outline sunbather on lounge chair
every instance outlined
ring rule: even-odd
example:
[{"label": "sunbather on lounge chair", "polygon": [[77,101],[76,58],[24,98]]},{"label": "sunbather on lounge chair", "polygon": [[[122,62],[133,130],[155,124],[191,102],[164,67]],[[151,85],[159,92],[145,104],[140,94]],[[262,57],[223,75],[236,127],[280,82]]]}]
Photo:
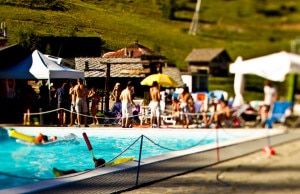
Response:
[{"label": "sunbather on lounge chair", "polygon": [[270,108],[274,103],[277,99],[277,98],[278,97],[277,90],[269,80],[265,80],[264,91],[264,104],[261,108],[260,111],[261,121],[260,125],[263,127],[264,127],[267,119]]},{"label": "sunbather on lounge chair", "polygon": [[231,110],[229,106],[227,105],[227,101],[223,100],[220,100],[219,105],[219,109],[213,113],[212,112],[212,116],[208,119],[207,117],[207,113],[204,113],[203,118],[203,122],[204,120],[205,127],[208,127],[214,122],[219,125],[220,125],[223,120],[230,119],[231,117]]},{"label": "sunbather on lounge chair", "polygon": [[180,103],[178,99],[176,98],[175,97],[172,101],[172,106],[171,104],[172,108],[172,115],[175,119],[177,121],[179,120],[180,114]]}]

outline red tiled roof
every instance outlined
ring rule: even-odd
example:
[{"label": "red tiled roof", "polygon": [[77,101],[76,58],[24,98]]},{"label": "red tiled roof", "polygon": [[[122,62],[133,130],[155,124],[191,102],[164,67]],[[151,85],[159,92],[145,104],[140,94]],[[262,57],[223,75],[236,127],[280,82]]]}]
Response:
[{"label": "red tiled roof", "polygon": [[[75,58],[75,69],[80,70],[85,70],[85,62],[88,61],[90,69],[101,69],[105,72],[97,71],[85,71],[85,77],[106,77],[106,71],[107,67],[106,63],[111,63],[110,70],[110,75],[112,78],[117,77],[123,77],[142,78],[146,77],[146,75],[150,73],[150,68],[144,68],[141,60],[136,58],[103,58],[98,57],[94,58]],[[184,84],[181,78],[181,74],[179,69],[175,67],[162,67],[162,73],[168,75],[174,79],[180,86]]]},{"label": "red tiled roof", "polygon": [[103,58],[142,58],[140,57],[145,56],[158,57],[163,58],[163,57],[159,52],[153,51],[150,49],[142,45],[138,44],[137,40],[135,43],[125,48],[123,48],[114,52],[108,52],[103,55]]}]

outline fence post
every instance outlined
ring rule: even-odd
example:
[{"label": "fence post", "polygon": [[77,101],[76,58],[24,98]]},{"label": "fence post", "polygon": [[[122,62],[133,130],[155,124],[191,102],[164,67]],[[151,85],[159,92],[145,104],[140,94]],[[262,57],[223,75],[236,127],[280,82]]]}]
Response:
[{"label": "fence post", "polygon": [[61,111],[63,111],[61,107],[60,109],[60,120],[59,118],[60,122],[59,120],[60,124],[59,123],[60,127],[63,126],[63,112]]},{"label": "fence post", "polygon": [[217,161],[218,163],[220,160],[219,145],[218,130],[219,127],[218,124],[217,122],[215,126],[216,132],[216,147]]},{"label": "fence post", "polygon": [[42,110],[43,112],[42,108],[39,108],[39,114],[40,112],[39,116],[40,120],[40,125],[43,125],[43,117]]},{"label": "fence post", "polygon": [[140,169],[140,164],[142,156],[141,157],[142,153],[143,141],[143,135],[141,135],[140,151],[139,154],[138,166],[137,171],[136,182],[136,186],[138,186],[139,173]]},{"label": "fence post", "polygon": [[271,119],[267,119],[266,122],[266,128],[265,126],[266,130],[267,146],[264,147],[263,150],[267,155],[272,156],[270,155],[275,155],[275,150],[272,148],[271,143],[271,138],[269,133],[270,133],[269,131],[272,127],[272,121]]}]

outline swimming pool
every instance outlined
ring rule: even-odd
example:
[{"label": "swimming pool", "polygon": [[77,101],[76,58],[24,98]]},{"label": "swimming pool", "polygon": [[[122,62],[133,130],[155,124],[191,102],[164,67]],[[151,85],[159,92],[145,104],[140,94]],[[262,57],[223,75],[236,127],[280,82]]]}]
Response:
[{"label": "swimming pool", "polygon": [[[0,144],[1,149],[0,152],[1,161],[0,172],[4,173],[0,175],[1,189],[9,188],[31,183],[45,179],[53,179],[52,167],[65,170],[69,169],[84,170],[93,168],[93,163],[91,155],[82,136],[83,131],[87,134],[92,145],[94,153],[96,158],[103,158],[108,162],[125,150],[121,157],[129,157],[133,156],[138,159],[141,142],[141,134],[143,138],[142,158],[147,158],[171,152],[175,150],[179,150],[186,149],[197,146],[210,144],[215,146],[215,141],[216,133],[212,130],[191,130],[169,129],[123,129],[111,128],[107,129],[85,128],[53,128],[49,127],[45,128],[37,127],[32,128],[26,127],[14,127],[19,132],[33,136],[41,132],[50,136],[54,135],[61,136],[68,133],[72,133],[78,136],[79,144],[67,143],[69,144],[59,144],[51,146],[32,146],[16,143],[15,139],[9,137],[2,132]],[[253,137],[266,135],[266,130],[218,130],[219,141],[223,141]],[[22,178],[12,177],[14,176],[19,176]]]}]

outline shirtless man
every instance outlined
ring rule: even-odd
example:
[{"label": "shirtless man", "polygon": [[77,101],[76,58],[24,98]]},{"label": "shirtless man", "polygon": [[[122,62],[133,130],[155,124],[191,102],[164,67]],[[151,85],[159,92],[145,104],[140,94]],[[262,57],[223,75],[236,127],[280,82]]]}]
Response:
[{"label": "shirtless man", "polygon": [[152,101],[151,99],[150,105],[151,115],[150,124],[151,129],[156,119],[157,123],[157,126],[159,129],[160,125],[160,99],[161,101],[160,92],[158,87],[158,83],[155,81],[154,81],[151,88],[150,89],[150,94]]},{"label": "shirtless man", "polygon": [[231,110],[229,106],[227,105],[227,101],[223,100],[220,100],[219,105],[220,103],[220,106],[218,110],[214,112],[210,118],[208,120],[205,115],[203,118],[203,120],[206,128],[208,128],[212,122],[215,122],[216,124],[221,125],[221,123],[223,120],[230,119],[231,117]]},{"label": "shirtless man", "polygon": [[76,99],[75,109],[77,113],[77,120],[78,124],[77,127],[80,127],[81,121],[81,114],[84,114],[84,126],[87,127],[88,127],[87,122],[87,116],[88,110],[87,103],[86,99],[88,94],[88,90],[87,90],[86,86],[83,85],[83,80],[79,78],[77,81],[78,84],[77,84],[74,88]]},{"label": "shirtless man", "polygon": [[120,99],[122,103],[122,128],[127,128],[131,127],[130,124],[131,117],[133,116],[133,112],[132,110],[133,106],[136,106],[134,102],[133,103],[132,95],[131,91],[132,91],[133,86],[132,82],[128,82],[127,86],[122,92],[120,96]]},{"label": "shirtless man", "polygon": [[188,87],[186,87],[182,90],[184,91],[179,95],[178,99],[180,102],[180,120],[182,120],[183,128],[188,128],[188,127],[190,123],[191,118],[192,118],[190,114],[189,102],[191,104],[193,104],[193,99],[191,95],[188,90]]}]

